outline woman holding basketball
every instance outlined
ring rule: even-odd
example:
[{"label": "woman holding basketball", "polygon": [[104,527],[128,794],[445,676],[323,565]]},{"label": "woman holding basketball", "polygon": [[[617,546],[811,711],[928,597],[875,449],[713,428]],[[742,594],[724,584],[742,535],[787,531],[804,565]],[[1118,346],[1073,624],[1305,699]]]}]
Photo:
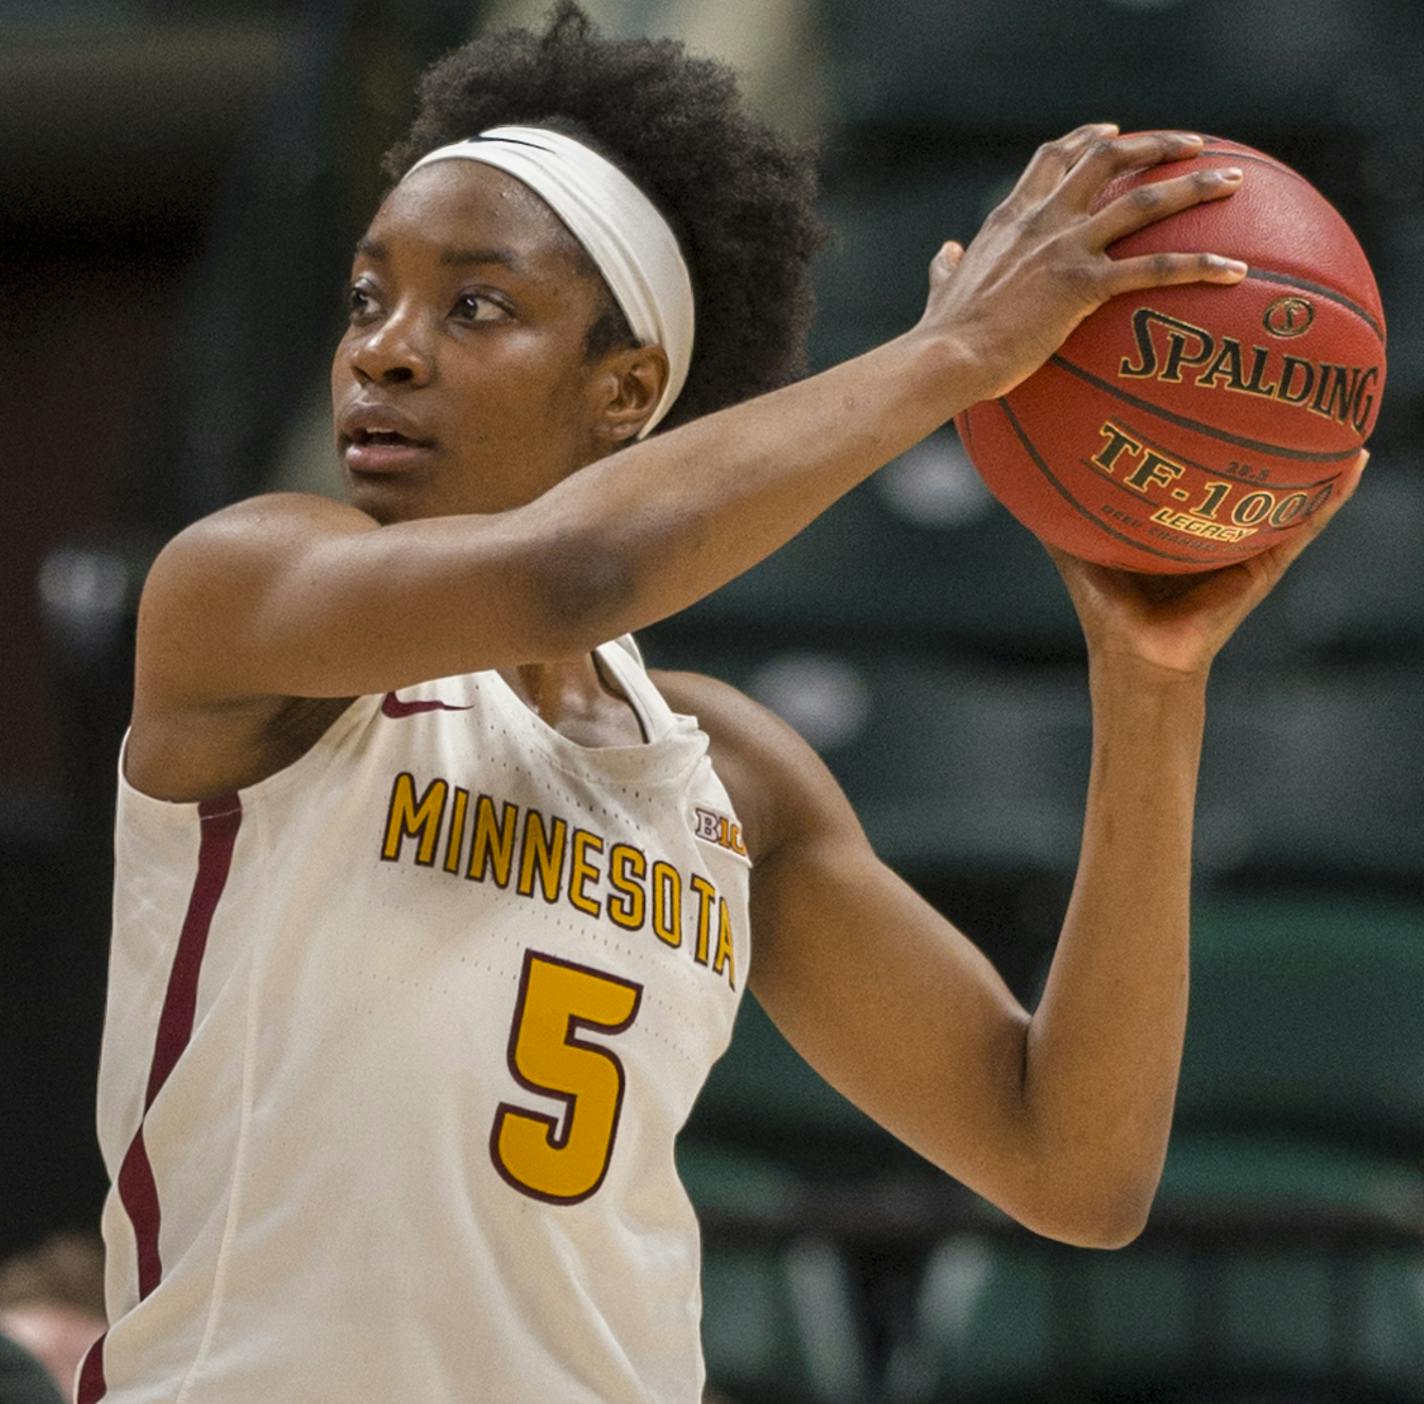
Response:
[{"label": "woman holding basketball", "polygon": [[939,251],[921,323],[871,354],[793,385],[813,235],[807,164],[737,112],[728,76],[666,43],[601,41],[566,4],[543,34],[477,40],[432,70],[414,132],[391,156],[396,182],[358,247],[332,392],[349,502],[290,495],[247,501],[190,527],[159,556],[143,596],[133,723],[122,760],[113,972],[101,1078],[100,1135],[116,1186],[105,1209],[111,1329],[81,1371],[80,1401],[303,1399],[693,1401],[700,1395],[697,1230],[673,1169],[673,1143],[749,984],[792,1042],[838,1088],[920,1152],[1036,1230],[1080,1245],[1121,1245],[1142,1228],[1165,1151],[1185,1015],[1190,835],[1207,672],[1214,654],[1326,517],[1274,552],[1165,595],[1151,582],[1057,558],[1087,635],[1096,740],[1077,881],[1042,1004],[1025,1012],[976,949],[877,860],[833,780],[800,738],[746,698],[706,677],[646,674],[625,635],[686,606],[765,557],[857,483],[959,411],[1027,377],[1085,315],[1118,291],[1243,274],[1209,253],[1112,261],[1106,245],[1165,214],[1232,193],[1237,177],[1192,173],[1090,214],[1092,197],[1123,169],[1193,156],[1197,137],[1085,127],[1043,147],[972,245]]}]

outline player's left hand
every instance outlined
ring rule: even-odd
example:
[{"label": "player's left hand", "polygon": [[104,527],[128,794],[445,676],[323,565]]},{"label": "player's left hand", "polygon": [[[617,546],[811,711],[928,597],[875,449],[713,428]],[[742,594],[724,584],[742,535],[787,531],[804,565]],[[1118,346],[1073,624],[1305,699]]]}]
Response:
[{"label": "player's left hand", "polygon": [[1209,572],[1176,576],[1153,576],[1109,568],[1086,562],[1051,546],[1047,548],[1065,582],[1084,629],[1091,661],[1119,660],[1140,663],[1182,677],[1204,677],[1219,650],[1354,492],[1370,455],[1364,449],[1340,477],[1338,490],[1313,516],[1281,544],[1238,563]]}]

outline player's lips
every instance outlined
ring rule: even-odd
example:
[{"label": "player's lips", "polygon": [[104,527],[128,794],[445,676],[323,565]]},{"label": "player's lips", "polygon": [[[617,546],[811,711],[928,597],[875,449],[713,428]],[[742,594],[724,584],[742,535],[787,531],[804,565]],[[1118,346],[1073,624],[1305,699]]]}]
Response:
[{"label": "player's lips", "polygon": [[433,450],[433,445],[410,441],[397,436],[378,435],[365,439],[353,439],[344,443],[342,456],[347,467],[355,472],[376,473],[393,473],[412,467],[430,456]]},{"label": "player's lips", "polygon": [[421,427],[406,414],[387,405],[357,402],[342,411],[338,424],[340,449],[347,468],[362,472],[393,472],[412,466],[430,454],[436,442],[424,434]]}]

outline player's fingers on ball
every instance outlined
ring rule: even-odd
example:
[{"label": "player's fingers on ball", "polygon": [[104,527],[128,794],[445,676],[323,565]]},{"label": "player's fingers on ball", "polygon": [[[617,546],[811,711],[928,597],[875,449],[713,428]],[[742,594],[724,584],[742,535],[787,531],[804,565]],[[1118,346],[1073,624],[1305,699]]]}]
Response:
[{"label": "player's fingers on ball", "polygon": [[1213,253],[1179,253],[1160,252],[1115,260],[1107,260],[1110,266],[1104,277],[1107,297],[1140,289],[1203,282],[1222,284],[1236,284],[1245,277],[1249,267],[1244,262]]},{"label": "player's fingers on ball", "polygon": [[1074,563],[1074,558],[1060,548],[1039,538],[1039,543],[1050,558],[1059,575],[1068,581],[1076,567]]},{"label": "player's fingers on ball", "polygon": [[1112,572],[1107,568],[1086,560],[1040,538],[1039,543],[1047,553],[1074,599],[1084,599],[1087,594],[1100,590],[1110,578]]},{"label": "player's fingers on ball", "polygon": [[1114,199],[1093,217],[1090,223],[1092,243],[1101,249],[1125,236],[1159,220],[1200,204],[1230,196],[1239,188],[1244,177],[1241,167],[1206,168],[1201,167],[1185,175],[1149,184],[1139,185]]},{"label": "player's fingers on ball", "polygon": [[1095,143],[1111,139],[1119,131],[1115,123],[1090,123],[1079,127],[1061,137],[1043,144],[1037,150],[1017,182],[1011,199],[1018,198],[1027,203],[1040,201],[1054,191],[1066,175]]},{"label": "player's fingers on ball", "polygon": [[964,255],[964,246],[957,241],[951,240],[942,245],[930,265],[930,284],[934,286],[952,273]]},{"label": "player's fingers on ball", "polygon": [[1336,480],[1329,496],[1305,521],[1282,542],[1263,555],[1271,560],[1277,571],[1282,571],[1292,562],[1324,531],[1335,514],[1340,511],[1356,490],[1369,456],[1368,451],[1362,450]]},{"label": "player's fingers on ball", "polygon": [[1341,510],[1357,490],[1369,455],[1367,451],[1361,450],[1360,454],[1345,468],[1334,482],[1329,496],[1306,520],[1295,535],[1310,540],[1322,532],[1335,514]]},{"label": "player's fingers on ball", "polygon": [[1310,519],[1301,524],[1281,543],[1251,558],[1265,572],[1270,585],[1279,580],[1299,554],[1326,529],[1331,517],[1339,511],[1342,498],[1331,498],[1331,502],[1318,509]]},{"label": "player's fingers on ball", "polygon": [[1334,481],[1329,496],[1302,524],[1298,534],[1312,539],[1320,533],[1337,512],[1341,510],[1358,489],[1361,478],[1370,456],[1367,450],[1361,449]]},{"label": "player's fingers on ball", "polygon": [[1157,131],[1094,141],[1060,186],[1063,195],[1075,204],[1086,207],[1106,183],[1123,172],[1173,161],[1185,160],[1200,153],[1204,144],[1202,136],[1187,132]]}]

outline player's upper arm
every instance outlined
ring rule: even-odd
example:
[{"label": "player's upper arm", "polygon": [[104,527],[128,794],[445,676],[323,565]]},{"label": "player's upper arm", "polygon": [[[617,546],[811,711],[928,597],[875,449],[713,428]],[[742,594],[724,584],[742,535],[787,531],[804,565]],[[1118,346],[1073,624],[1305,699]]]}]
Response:
[{"label": "player's upper arm", "polygon": [[780,720],[725,685],[687,675],[662,675],[660,685],[675,707],[698,715],[712,740],[713,758],[743,822],[753,863],[751,989],[795,1048],[834,1086],[898,1137],[1025,1222],[1043,1228],[1039,1171],[1021,1096],[1028,1016],[980,951],[876,857],[840,787],[810,747]]},{"label": "player's upper arm", "polygon": [[185,529],[160,552],[147,580],[139,613],[138,677],[186,700],[215,703],[264,696],[342,697],[388,690],[429,678],[552,656],[583,645],[583,634],[597,632],[580,547],[527,509],[488,516],[454,516],[381,526],[355,507],[307,494],[275,494],[236,504]]}]

